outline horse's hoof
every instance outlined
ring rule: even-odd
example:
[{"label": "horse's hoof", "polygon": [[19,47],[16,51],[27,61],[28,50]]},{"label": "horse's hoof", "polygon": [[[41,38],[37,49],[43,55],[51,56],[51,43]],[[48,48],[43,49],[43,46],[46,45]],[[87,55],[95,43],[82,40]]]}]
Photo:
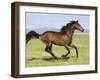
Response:
[{"label": "horse's hoof", "polygon": [[66,58],[66,56],[64,55],[60,56],[63,58]]},{"label": "horse's hoof", "polygon": [[55,59],[58,60],[57,56]]}]

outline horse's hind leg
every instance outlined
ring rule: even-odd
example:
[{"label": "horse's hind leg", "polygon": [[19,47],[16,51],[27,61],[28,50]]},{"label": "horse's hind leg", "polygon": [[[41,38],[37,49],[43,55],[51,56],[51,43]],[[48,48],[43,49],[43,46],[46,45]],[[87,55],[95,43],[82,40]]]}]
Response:
[{"label": "horse's hind leg", "polygon": [[78,59],[78,50],[76,46],[74,45],[72,45],[70,46],[76,50],[76,55]]},{"label": "horse's hind leg", "polygon": [[48,46],[50,45],[46,45],[45,51],[50,53],[52,51],[51,46],[52,45]]},{"label": "horse's hind leg", "polygon": [[64,58],[70,54],[70,49],[69,48],[65,46],[66,50],[68,51],[67,54],[61,56],[61,57],[65,57]]},{"label": "horse's hind leg", "polygon": [[58,58],[52,53],[52,44],[49,45],[46,45],[45,51],[49,53],[56,59]]},{"label": "horse's hind leg", "polygon": [[52,52],[52,43],[49,47],[49,51]]}]

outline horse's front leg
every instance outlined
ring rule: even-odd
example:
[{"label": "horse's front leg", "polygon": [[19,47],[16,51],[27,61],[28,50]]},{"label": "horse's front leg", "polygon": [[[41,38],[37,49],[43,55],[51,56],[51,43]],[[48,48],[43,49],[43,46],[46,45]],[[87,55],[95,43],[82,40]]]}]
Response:
[{"label": "horse's front leg", "polygon": [[70,46],[76,50],[76,55],[78,59],[78,50],[76,46],[74,45],[72,45]]},{"label": "horse's front leg", "polygon": [[66,55],[67,57],[70,53],[70,50],[68,46],[65,46],[66,50],[68,51],[67,54],[61,56],[61,57],[66,58]]}]

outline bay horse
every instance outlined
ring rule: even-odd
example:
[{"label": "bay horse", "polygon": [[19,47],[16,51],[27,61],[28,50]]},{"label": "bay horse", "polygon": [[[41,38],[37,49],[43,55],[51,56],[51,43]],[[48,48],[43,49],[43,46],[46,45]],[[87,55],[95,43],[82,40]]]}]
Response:
[{"label": "bay horse", "polygon": [[78,50],[76,46],[77,45],[72,44],[74,31],[77,30],[81,31],[82,33],[84,30],[81,25],[80,25],[78,21],[70,21],[70,22],[61,28],[59,32],[51,31],[47,31],[42,34],[39,34],[34,31],[30,31],[26,36],[26,43],[31,39],[33,38],[31,37],[35,37],[39,39],[46,45],[45,50],[45,51],[49,53],[56,59],[57,59],[57,58],[52,51],[52,45],[54,44],[55,45],[64,46],[67,51],[67,53],[66,54],[61,56],[61,57],[65,58],[66,56],[70,54],[70,49],[69,48],[71,47],[75,49],[76,51],[76,55],[78,59]]}]

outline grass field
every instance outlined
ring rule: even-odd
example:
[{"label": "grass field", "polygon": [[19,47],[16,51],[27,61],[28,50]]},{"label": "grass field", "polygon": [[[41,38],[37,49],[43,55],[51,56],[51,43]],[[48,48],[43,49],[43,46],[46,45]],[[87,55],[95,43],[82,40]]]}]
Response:
[{"label": "grass field", "polygon": [[77,60],[76,55],[76,54],[74,49],[70,48],[71,52],[66,59],[61,58],[61,55],[66,54],[66,49],[64,47],[60,46],[53,45],[53,52],[59,59],[58,61],[53,58],[50,54],[44,51],[45,47],[45,44],[43,43],[38,39],[34,39],[30,40],[26,46],[26,67],[32,67],[47,66],[56,66],[71,65],[76,65],[89,64],[89,34],[83,34],[79,35],[74,35],[73,42],[76,46],[77,45],[79,53],[79,57]]}]

